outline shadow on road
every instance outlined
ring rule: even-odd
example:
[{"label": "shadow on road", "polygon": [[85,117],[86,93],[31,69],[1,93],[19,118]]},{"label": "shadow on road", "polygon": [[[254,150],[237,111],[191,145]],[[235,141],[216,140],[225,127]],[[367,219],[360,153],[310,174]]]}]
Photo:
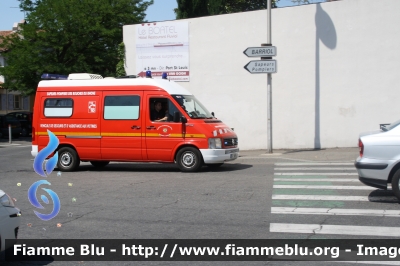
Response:
[{"label": "shadow on road", "polygon": [[368,196],[368,198],[370,202],[379,203],[388,203],[399,204],[399,202],[396,198],[392,191],[390,190],[377,189],[377,190],[372,191]]},{"label": "shadow on road", "polygon": [[[110,164],[103,168],[96,168],[91,165],[80,165],[76,172],[84,172],[82,171],[97,172],[101,171],[104,172],[181,172],[178,167],[174,164],[150,163],[115,163],[111,162]],[[253,167],[253,165],[247,164],[239,164],[241,163],[233,164],[228,164],[221,165],[219,168],[213,169],[206,166],[203,166],[198,173],[220,172],[224,172],[239,171],[247,169]],[[59,171],[57,167],[54,171]]]}]

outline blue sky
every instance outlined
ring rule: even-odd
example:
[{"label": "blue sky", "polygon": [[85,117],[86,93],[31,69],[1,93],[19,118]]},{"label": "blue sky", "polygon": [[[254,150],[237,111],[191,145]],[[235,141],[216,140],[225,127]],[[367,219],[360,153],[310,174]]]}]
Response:
[{"label": "blue sky", "polygon": [[[18,9],[19,1],[15,0],[0,0],[0,30],[11,30],[14,22],[19,22],[24,18],[24,14]],[[146,19],[149,21],[154,21],[175,20],[175,14],[172,10],[178,6],[176,0],[154,0],[154,4],[148,8],[147,13]],[[289,0],[280,0],[278,4],[279,7],[291,6],[294,4]],[[314,0],[311,2],[320,2],[325,0]]]}]

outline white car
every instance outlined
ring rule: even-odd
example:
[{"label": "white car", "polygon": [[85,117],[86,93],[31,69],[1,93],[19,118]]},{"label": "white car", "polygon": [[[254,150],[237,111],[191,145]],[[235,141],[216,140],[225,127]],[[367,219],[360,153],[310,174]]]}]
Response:
[{"label": "white car", "polygon": [[4,191],[0,190],[0,251],[4,251],[5,249],[10,247],[10,242],[6,248],[5,243],[5,239],[11,239],[16,241],[18,236],[18,232],[20,224],[20,219],[21,213],[19,209],[15,207],[13,199],[8,195]]},{"label": "white car", "polygon": [[390,183],[392,187],[392,190],[396,197],[400,199],[400,120],[399,120],[387,126],[382,126],[380,130],[360,134],[359,143],[360,154],[355,163],[358,173],[360,182],[370,186],[387,190],[387,184]]}]

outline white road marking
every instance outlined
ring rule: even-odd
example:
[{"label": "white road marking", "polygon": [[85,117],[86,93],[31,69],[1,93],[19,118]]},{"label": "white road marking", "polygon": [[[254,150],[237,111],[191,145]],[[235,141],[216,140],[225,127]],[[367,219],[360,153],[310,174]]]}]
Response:
[{"label": "white road marking", "polygon": [[273,185],[273,188],[283,188],[310,189],[324,189],[343,190],[374,190],[376,189],[368,186],[332,186],[320,185],[322,186],[314,185]]},{"label": "white road marking", "polygon": [[376,236],[381,236],[400,237],[400,227],[392,227],[370,226],[354,226],[346,225],[306,224],[282,223],[270,223],[270,232],[289,233],[295,233],[318,234],[348,235]]},{"label": "white road marking", "polygon": [[380,201],[389,202],[397,202],[399,201],[396,197],[392,196],[375,196],[371,197],[367,196],[345,196],[311,195],[272,195],[272,199],[283,200],[314,200],[321,201],[319,200],[326,201],[357,201],[382,202]]},{"label": "white road marking", "polygon": [[274,181],[297,181],[297,182],[301,181],[305,181],[310,182],[308,181],[313,181],[322,182],[320,181],[329,182],[356,182],[360,183],[359,179],[357,178],[274,178]]},{"label": "white road marking", "polygon": [[301,171],[306,170],[335,170],[339,171],[340,170],[346,171],[350,170],[353,171],[357,168],[353,167],[349,168],[340,168],[322,167],[307,167],[297,168],[287,167],[285,168],[274,168],[275,171],[295,170]]},{"label": "white road marking", "polygon": [[290,176],[297,175],[301,176],[302,175],[318,175],[322,176],[335,175],[357,175],[358,177],[358,173],[274,173],[274,175],[286,175]]},{"label": "white road marking", "polygon": [[20,144],[1,144],[0,146],[3,147],[16,146],[22,145]]},{"label": "white road marking", "polygon": [[311,163],[307,162],[303,162],[305,163],[299,162],[301,163],[275,163],[276,166],[305,166],[307,165],[312,166],[316,166],[329,165],[327,166],[336,165],[353,165],[354,167],[354,163],[340,162],[313,162]]},{"label": "white road marking", "polygon": [[307,208],[285,207],[271,207],[271,213],[280,214],[292,214],[315,215],[347,215],[368,216],[391,217],[400,217],[400,210],[389,210],[367,209],[351,209],[329,208]]},{"label": "white road marking", "polygon": [[333,261],[336,263],[348,263],[361,264],[365,264],[382,265],[400,265],[400,262],[398,261]]}]

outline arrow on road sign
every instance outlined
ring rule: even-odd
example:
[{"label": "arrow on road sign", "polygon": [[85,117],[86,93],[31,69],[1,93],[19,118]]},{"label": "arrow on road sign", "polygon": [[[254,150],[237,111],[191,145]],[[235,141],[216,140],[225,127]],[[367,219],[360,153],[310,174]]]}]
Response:
[{"label": "arrow on road sign", "polygon": [[243,52],[246,56],[251,57],[265,57],[276,56],[276,47],[274,46],[265,46],[261,47],[249,47],[244,51]]},{"label": "arrow on road sign", "polygon": [[276,60],[255,60],[251,61],[246,65],[243,67],[252,74],[269,73],[276,73],[277,71],[277,67]]}]

